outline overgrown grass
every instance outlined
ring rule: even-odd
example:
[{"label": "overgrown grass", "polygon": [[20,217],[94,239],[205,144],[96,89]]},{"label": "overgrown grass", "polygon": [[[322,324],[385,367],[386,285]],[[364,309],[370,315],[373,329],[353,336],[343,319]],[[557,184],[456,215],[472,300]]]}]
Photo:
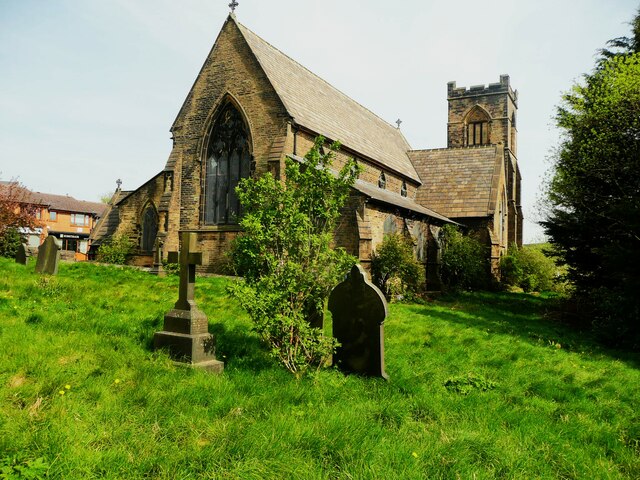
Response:
[{"label": "overgrown grass", "polygon": [[32,269],[0,258],[0,467],[20,478],[167,478],[265,479],[382,478],[478,479],[485,478],[640,478],[640,379],[637,356],[599,348],[586,337],[564,328],[546,314],[554,299],[522,294],[461,294],[425,304],[392,304],[385,328],[386,367],[391,382],[354,377],[330,369],[298,381],[266,357],[240,308],[225,296],[226,278],[199,278],[196,287],[198,304],[209,315],[211,330],[218,335],[218,351],[226,363],[224,375],[214,376],[173,365],[164,355],[151,350],[153,332],[161,328],[163,313],[172,307],[177,295],[177,276],[161,279],[130,269],[84,264],[62,264],[58,277],[39,277]]}]

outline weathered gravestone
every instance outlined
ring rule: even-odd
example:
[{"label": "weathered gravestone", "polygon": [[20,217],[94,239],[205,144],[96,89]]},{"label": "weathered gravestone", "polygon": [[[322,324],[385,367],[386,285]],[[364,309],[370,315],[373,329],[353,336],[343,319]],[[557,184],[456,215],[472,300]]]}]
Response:
[{"label": "weathered gravestone", "polygon": [[163,253],[163,244],[162,239],[156,238],[154,249],[154,263],[149,273],[162,277],[166,276],[166,273],[163,267],[162,261]]},{"label": "weathered gravestone", "polygon": [[21,242],[16,252],[15,258],[15,262],[24,265],[26,265],[28,260],[28,255],[26,246],[23,244]]},{"label": "weathered gravestone", "polygon": [[341,345],[336,350],[334,357],[334,362],[342,371],[388,379],[384,366],[384,321],[387,315],[387,303],[381,291],[366,279],[365,273],[360,265],[355,265],[345,280],[334,288],[329,297],[328,307],[332,314],[333,322],[333,335]]},{"label": "weathered gravestone", "polygon": [[180,264],[180,274],[179,297],[173,309],[166,313],[164,319],[164,330],[154,334],[154,349],[167,349],[169,354],[174,360],[187,363],[211,372],[222,372],[225,364],[215,358],[215,337],[208,332],[208,320],[205,314],[195,305],[194,293],[196,265],[202,265],[202,252],[195,252],[196,242],[196,236],[192,233],[182,232],[181,237],[181,252],[169,252],[169,262]]},{"label": "weathered gravestone", "polygon": [[61,246],[53,236],[49,235],[42,244],[38,248],[38,252],[37,261],[35,269],[36,273],[56,275],[58,270],[58,266],[60,259],[60,254]]}]

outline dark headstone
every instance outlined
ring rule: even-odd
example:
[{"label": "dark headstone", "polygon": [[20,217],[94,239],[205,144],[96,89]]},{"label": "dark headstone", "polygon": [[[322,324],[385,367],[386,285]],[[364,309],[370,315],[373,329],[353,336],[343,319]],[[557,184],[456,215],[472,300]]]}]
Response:
[{"label": "dark headstone", "polygon": [[388,379],[384,366],[384,321],[387,315],[387,303],[381,291],[366,279],[366,274],[360,265],[355,265],[345,280],[334,288],[329,297],[328,307],[332,314],[333,322],[333,335],[341,345],[336,350],[334,357],[334,362],[342,371]]},{"label": "dark headstone", "polygon": [[60,259],[60,251],[61,247],[57,240],[53,236],[49,235],[42,244],[38,248],[38,253],[35,271],[38,273],[45,274],[56,275],[58,270],[58,266]]},{"label": "dark headstone", "polygon": [[16,263],[23,264],[21,265],[26,265],[28,260],[28,254],[27,249],[25,245],[21,243],[16,252],[15,259]]},{"label": "dark headstone", "polygon": [[164,330],[154,334],[154,349],[167,349],[169,354],[174,360],[217,373],[222,372],[225,364],[215,358],[215,337],[208,332],[208,318],[197,306],[194,299],[196,265],[202,265],[202,252],[194,252],[196,245],[196,235],[184,231],[181,235],[182,243],[180,252],[169,252],[169,262],[180,264],[180,275],[179,298],[173,309],[166,313],[164,319]]}]

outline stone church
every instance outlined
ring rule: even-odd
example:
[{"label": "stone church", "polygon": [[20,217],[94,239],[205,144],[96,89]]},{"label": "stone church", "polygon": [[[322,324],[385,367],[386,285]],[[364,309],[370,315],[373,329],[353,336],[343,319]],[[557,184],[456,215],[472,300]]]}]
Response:
[{"label": "stone church", "polygon": [[465,89],[449,83],[448,148],[413,150],[396,125],[391,125],[284,54],[237,21],[232,13],[226,20],[171,128],[173,148],[163,170],[134,191],[116,190],[108,210],[92,235],[92,251],[114,234],[126,234],[137,246],[134,263],[150,266],[157,243],[163,245],[163,253],[179,248],[179,232],[195,232],[203,255],[202,272],[228,272],[227,252],[231,241],[242,231],[238,225],[239,202],[234,189],[242,177],[269,173],[279,177],[284,170],[285,157],[301,161],[318,134],[343,145],[333,163],[338,169],[349,159],[354,159],[363,167],[335,233],[335,243],[357,257],[366,268],[372,253],[387,233],[401,232],[413,238],[417,257],[426,265],[429,281],[436,283],[439,253],[438,233],[441,226],[450,222],[474,231],[489,248],[493,269],[510,244],[522,244],[522,216],[520,204],[520,180],[516,152],[517,91],[512,90],[508,75],[501,75],[499,83]]}]

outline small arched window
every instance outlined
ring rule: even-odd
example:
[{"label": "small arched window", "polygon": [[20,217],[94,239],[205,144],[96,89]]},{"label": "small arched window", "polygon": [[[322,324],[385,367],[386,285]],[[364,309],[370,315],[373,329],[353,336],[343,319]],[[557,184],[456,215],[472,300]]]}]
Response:
[{"label": "small arched window", "polygon": [[403,181],[402,184],[400,192],[402,197],[407,197],[407,186],[406,181]]},{"label": "small arched window", "polygon": [[248,129],[240,112],[230,101],[222,109],[214,123],[211,132],[207,148],[205,171],[204,200],[204,221],[206,225],[237,224],[240,213],[240,204],[235,189],[241,179],[250,176],[251,158]]},{"label": "small arched window", "polygon": [[382,189],[385,189],[386,187],[386,177],[384,173],[385,172],[381,172],[378,181],[378,187]]},{"label": "small arched window", "polygon": [[142,227],[141,246],[141,251],[146,252],[152,252],[153,250],[158,230],[158,216],[153,204],[148,204],[143,211],[141,222]]}]

